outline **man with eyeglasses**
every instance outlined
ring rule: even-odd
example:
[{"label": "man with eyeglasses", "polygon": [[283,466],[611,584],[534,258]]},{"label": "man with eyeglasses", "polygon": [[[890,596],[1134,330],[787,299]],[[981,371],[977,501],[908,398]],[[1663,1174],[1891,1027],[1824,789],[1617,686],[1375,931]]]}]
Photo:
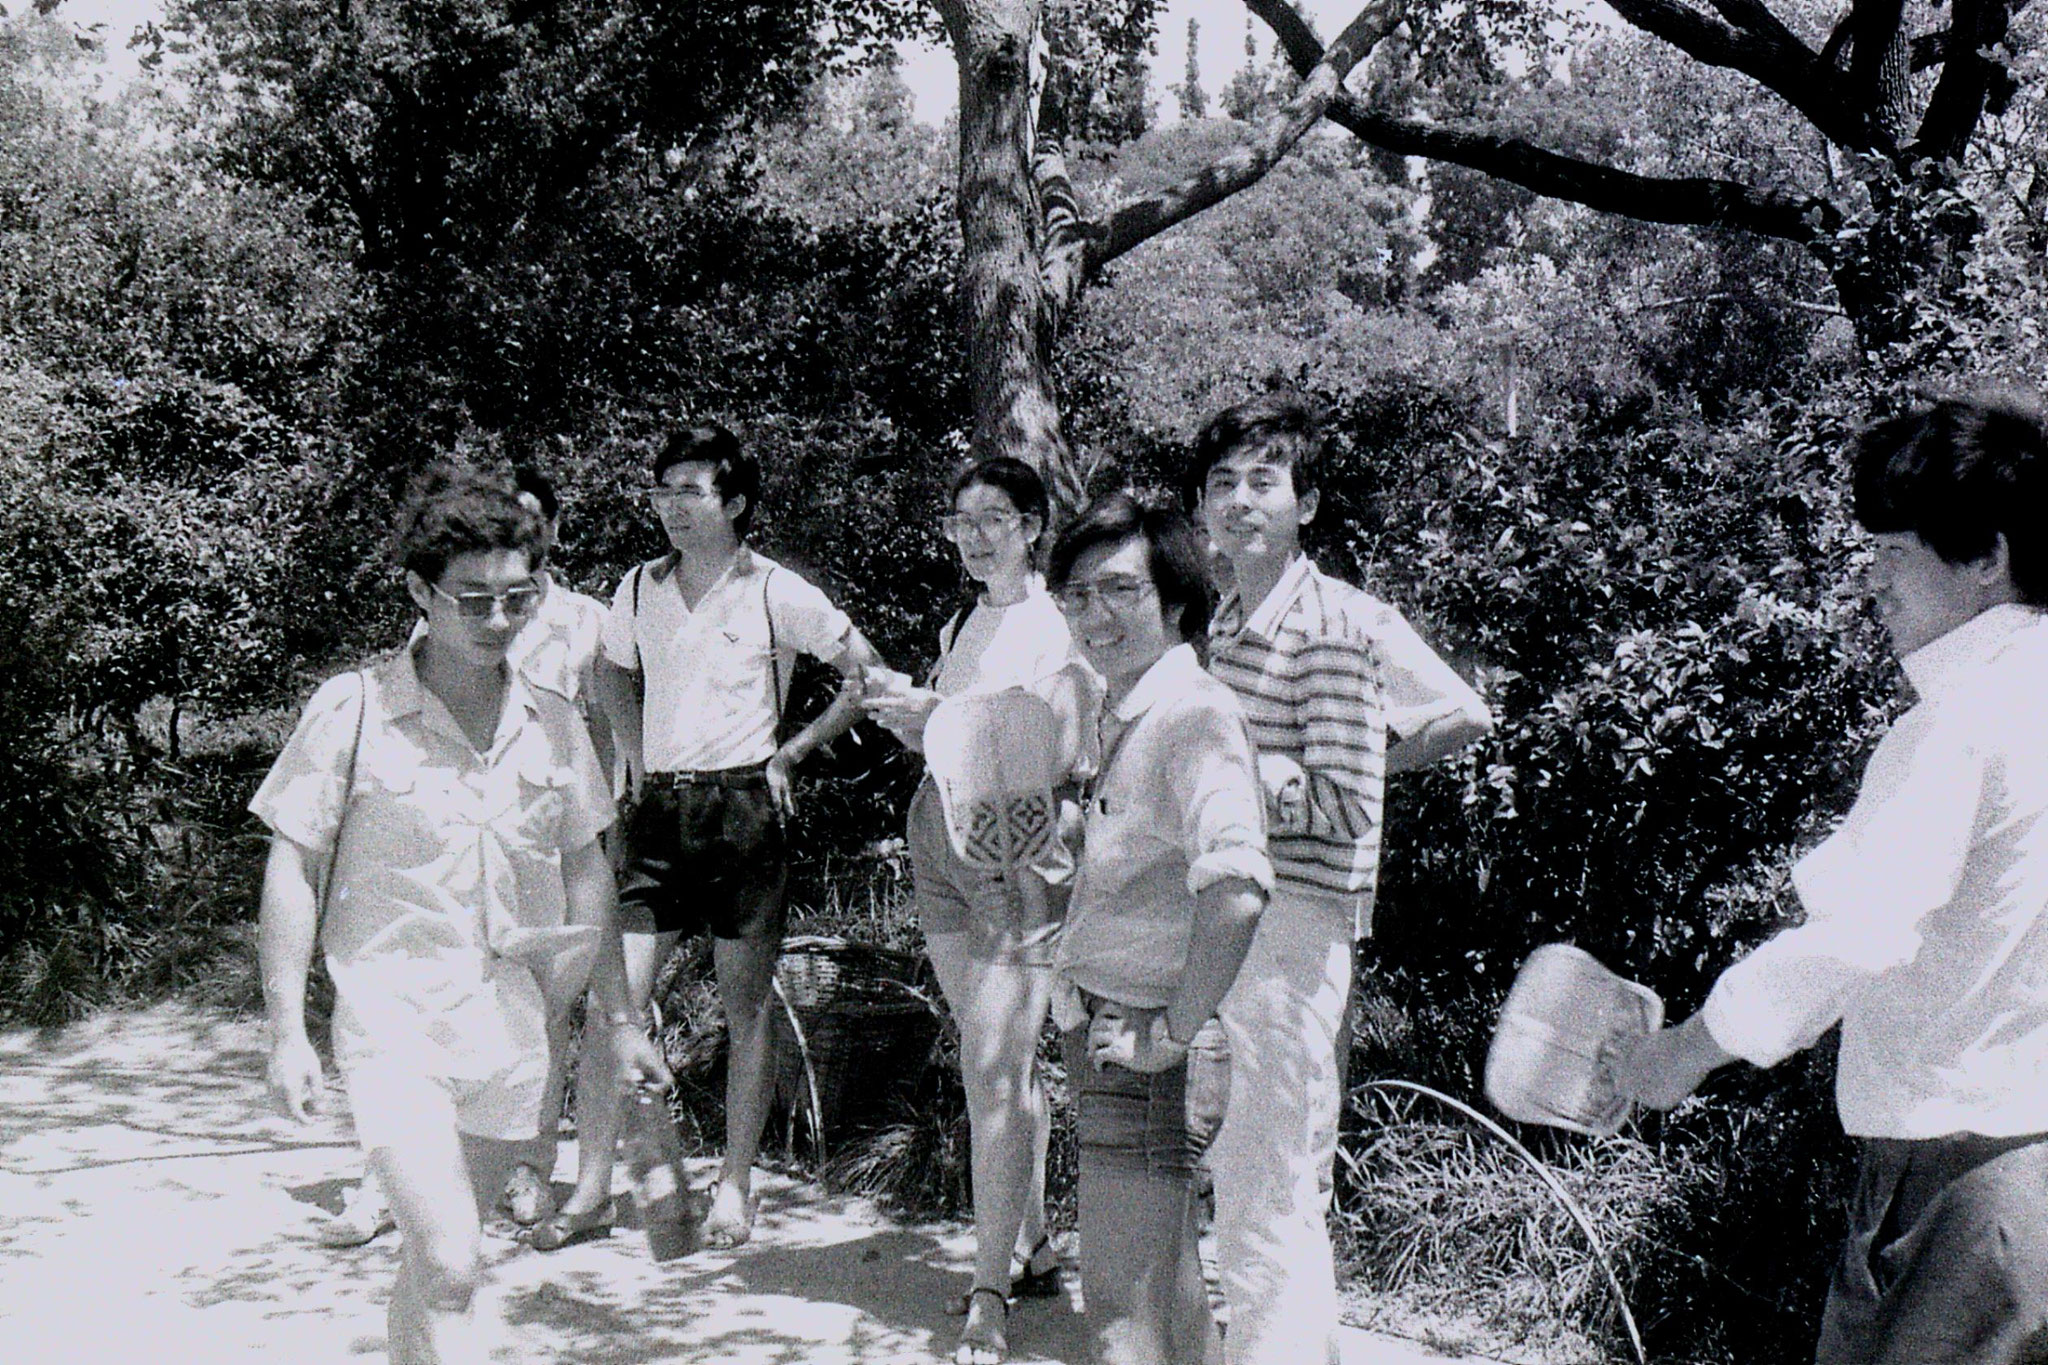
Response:
[{"label": "man with eyeglasses", "polygon": [[1182,516],[1117,495],[1089,509],[1058,538],[1047,578],[1082,653],[1108,684],[1101,720],[1101,765],[1085,796],[1083,845],[1067,922],[1056,952],[1053,1009],[1078,1110],[1080,1253],[1090,1335],[1101,1365],[1194,1365],[1218,1360],[1220,1349],[1197,1254],[1198,1215],[1192,1180],[1199,1144],[1188,1120],[1186,1087],[1189,1044],[1237,977],[1272,885],[1255,763],[1241,708],[1228,688],[1204,672],[1190,642],[1202,636],[1210,613],[1201,550]]},{"label": "man with eyeglasses", "polygon": [[[878,658],[850,621],[819,589],[745,543],[760,492],[759,463],[724,426],[711,423],[674,432],[654,460],[647,498],[673,549],[629,571],[616,590],[606,624],[596,689],[612,725],[633,806],[623,823],[620,904],[633,1011],[645,1012],[661,964],[686,933],[710,932],[719,994],[728,1029],[725,1159],[703,1231],[706,1245],[728,1249],[748,1241],[753,1225],[752,1168],[772,1095],[769,1034],[772,975],[786,923],[786,853],[782,823],[795,809],[793,771],[817,748],[846,731],[860,715],[858,679]],[[534,1227],[532,1245],[549,1251],[609,1228],[609,1188],[621,1110],[616,1084],[578,1087],[579,1172],[576,1188],[556,1214]],[[835,667],[849,683],[825,712],[785,741],[779,734],[789,675],[800,653]],[[586,1066],[599,1077],[617,1068],[609,1032],[595,1019],[586,1037]]]}]

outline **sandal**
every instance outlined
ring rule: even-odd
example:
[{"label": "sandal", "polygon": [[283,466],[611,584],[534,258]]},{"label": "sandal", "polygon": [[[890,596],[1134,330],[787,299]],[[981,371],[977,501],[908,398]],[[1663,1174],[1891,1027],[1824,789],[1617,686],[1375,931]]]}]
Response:
[{"label": "sandal", "polygon": [[384,1233],[396,1229],[396,1220],[373,1176],[367,1176],[349,1193],[340,1212],[320,1222],[314,1235],[321,1246],[342,1249],[365,1245]]},{"label": "sandal", "polygon": [[[1064,1293],[1059,1256],[1053,1251],[1049,1234],[1041,1237],[1024,1260],[1022,1273],[1012,1277],[1009,1296],[1013,1299],[1032,1298],[1058,1298]],[[1048,1253],[1052,1255],[1051,1264],[1043,1270],[1033,1269],[1040,1256]]]},{"label": "sandal", "polygon": [[521,1164],[516,1167],[508,1181],[504,1195],[503,1205],[511,1221],[521,1227],[531,1227],[552,1216],[555,1210],[552,1191],[533,1166]]},{"label": "sandal", "polygon": [[[1050,1266],[1042,1270],[1032,1268],[1041,1254],[1052,1252],[1050,1234],[1041,1237],[1024,1261],[1022,1273],[1013,1273],[1007,1298],[1014,1304],[1017,1299],[1036,1298],[1058,1298],[1065,1293],[1061,1272],[1061,1263],[1055,1253]],[[970,1310],[972,1294],[977,1291],[971,1290],[947,1301],[945,1312],[950,1316],[965,1316]]]},{"label": "sandal", "polygon": [[[991,1287],[975,1286],[967,1296],[969,1307],[968,1319],[953,1355],[954,1365],[998,1365],[1007,1358],[1006,1330],[1010,1300],[1002,1291]],[[979,1295],[985,1295],[1001,1308],[1001,1318],[977,1317],[972,1311],[973,1299]]]},{"label": "sandal", "polygon": [[614,1211],[611,1201],[580,1214],[559,1210],[533,1225],[527,1238],[528,1244],[540,1252],[553,1252],[577,1243],[609,1236],[614,1220]]},{"label": "sandal", "polygon": [[742,1216],[739,1221],[719,1217],[716,1212],[719,1199],[724,1191],[724,1181],[718,1181],[712,1186],[706,1215],[702,1227],[702,1244],[706,1249],[722,1251],[734,1250],[748,1242],[751,1238],[758,1207],[758,1196],[750,1194],[743,1199]]}]

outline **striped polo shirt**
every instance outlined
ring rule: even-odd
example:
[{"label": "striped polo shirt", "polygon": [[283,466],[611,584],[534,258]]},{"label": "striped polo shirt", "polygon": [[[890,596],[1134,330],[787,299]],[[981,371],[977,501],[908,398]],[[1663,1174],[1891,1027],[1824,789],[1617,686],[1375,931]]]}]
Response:
[{"label": "striped polo shirt", "polygon": [[1300,893],[1336,901],[1350,908],[1358,936],[1369,934],[1381,834],[1387,733],[1382,662],[1372,629],[1382,605],[1362,591],[1317,571],[1305,556],[1296,556],[1265,600],[1248,618],[1234,592],[1226,596],[1211,625],[1209,668],[1240,700],[1255,749],[1295,760],[1308,778],[1309,829],[1305,834],[1269,836],[1269,851],[1277,882]]}]

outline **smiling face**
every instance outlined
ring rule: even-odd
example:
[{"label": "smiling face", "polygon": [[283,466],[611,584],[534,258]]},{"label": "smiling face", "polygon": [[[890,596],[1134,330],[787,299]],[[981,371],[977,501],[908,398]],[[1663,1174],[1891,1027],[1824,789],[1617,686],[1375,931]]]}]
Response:
[{"label": "smiling face", "polygon": [[[515,637],[531,618],[531,611],[520,611],[517,598],[505,599],[517,589],[541,591],[530,556],[523,550],[497,549],[465,552],[450,559],[438,582],[430,585],[416,573],[408,573],[408,591],[426,619],[428,635],[435,647],[478,667],[494,667],[502,662]],[[497,597],[486,615],[469,615],[474,608],[459,599],[479,594]]]},{"label": "smiling face", "polygon": [[1031,548],[1042,527],[1038,517],[1021,514],[1005,491],[987,484],[970,484],[956,495],[952,516],[947,519],[947,535],[954,542],[966,572],[983,584],[1016,580],[1029,571]]},{"label": "smiling face", "polygon": [[1077,558],[1058,596],[1077,644],[1090,664],[1106,679],[1113,696],[1121,696],[1172,647],[1182,643],[1178,630],[1181,608],[1163,608],[1151,570],[1149,545],[1141,535],[1090,548]]},{"label": "smiling face", "polygon": [[1200,506],[1201,521],[1217,551],[1234,565],[1248,558],[1290,558],[1299,550],[1301,529],[1313,519],[1320,498],[1316,492],[1297,494],[1291,460],[1269,444],[1239,447],[1220,458],[1204,477]]},{"label": "smiling face", "polygon": [[2002,536],[1992,554],[1976,561],[1951,565],[1914,532],[1874,534],[1875,552],[1867,577],[1876,615],[1887,630],[1893,650],[1902,657],[1947,634],[1998,602],[2014,600]]}]

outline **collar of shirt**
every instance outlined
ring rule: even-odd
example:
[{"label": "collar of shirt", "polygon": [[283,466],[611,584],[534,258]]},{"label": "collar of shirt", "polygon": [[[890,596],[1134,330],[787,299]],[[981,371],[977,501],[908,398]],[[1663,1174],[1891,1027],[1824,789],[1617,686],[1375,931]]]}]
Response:
[{"label": "collar of shirt", "polygon": [[[700,603],[728,582],[749,576],[761,568],[762,562],[749,545],[742,543],[737,548],[732,558],[706,588]],[[680,551],[673,551],[654,562],[646,569],[648,580],[655,583],[665,582],[678,572],[682,559]]]},{"label": "collar of shirt", "polygon": [[1135,721],[1159,701],[1182,693],[1192,683],[1204,675],[1193,645],[1184,643],[1168,649],[1141,677],[1114,709],[1115,719],[1126,726]]},{"label": "collar of shirt", "polygon": [[2005,603],[1989,608],[1967,622],[1906,656],[1901,662],[1908,679],[1921,700],[1934,700],[1994,655],[2015,633],[2044,619],[2042,608],[2018,603]]},{"label": "collar of shirt", "polygon": [[1305,554],[1297,553],[1288,563],[1275,585],[1249,616],[1245,616],[1243,604],[1234,588],[1225,596],[1213,618],[1212,635],[1252,634],[1268,640],[1274,638],[1285,615],[1295,604],[1315,570]]},{"label": "collar of shirt", "polygon": [[[417,673],[416,652],[424,643],[423,638],[398,654],[397,665],[384,679],[383,705],[390,720],[418,714],[427,726],[438,729],[467,746],[471,743],[444,703],[437,696],[429,706],[429,694]],[[507,690],[489,754],[496,754],[517,735],[526,721],[539,718],[539,707],[518,668],[506,667]]]}]

